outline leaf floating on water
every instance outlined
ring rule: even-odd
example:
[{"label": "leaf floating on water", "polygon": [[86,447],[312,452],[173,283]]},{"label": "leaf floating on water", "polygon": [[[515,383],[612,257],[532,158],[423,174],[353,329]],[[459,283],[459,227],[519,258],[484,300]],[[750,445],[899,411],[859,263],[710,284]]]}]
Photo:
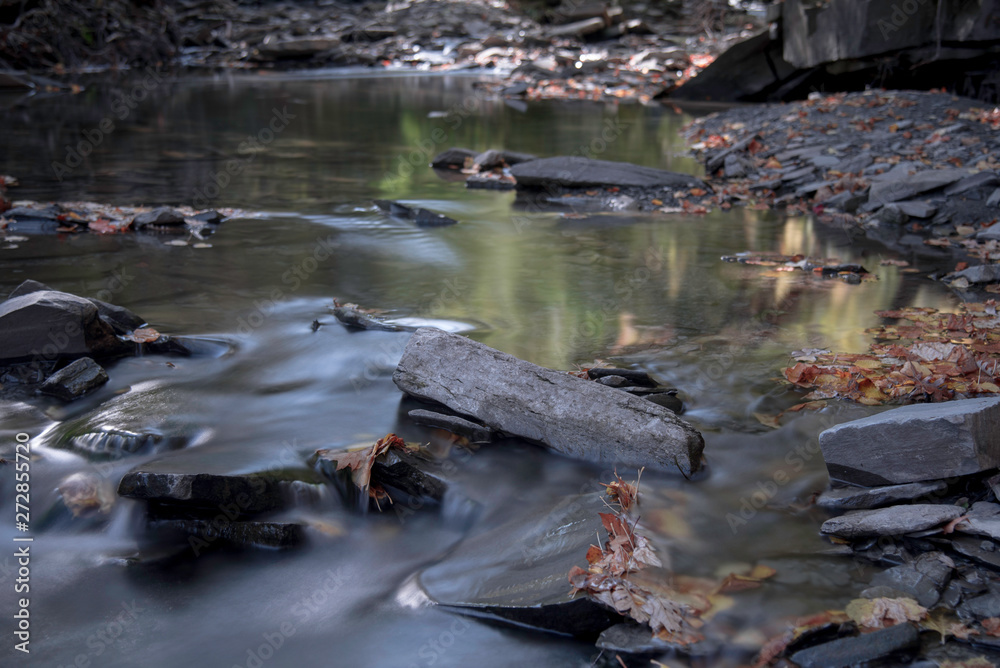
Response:
[{"label": "leaf floating on water", "polygon": [[980,631],[967,626],[949,612],[945,610],[937,610],[919,623],[922,629],[934,631],[941,635],[941,644],[944,645],[949,636],[962,640],[966,640],[973,635],[978,635]]},{"label": "leaf floating on water", "polygon": [[882,597],[871,599],[854,599],[846,606],[845,613],[860,626],[872,629],[885,628],[909,621],[919,621],[927,617],[927,609],[919,605],[915,600],[908,598],[891,598]]},{"label": "leaf floating on water", "polygon": [[122,336],[123,340],[139,343],[149,343],[158,340],[161,336],[159,332],[153,328],[140,328]]}]

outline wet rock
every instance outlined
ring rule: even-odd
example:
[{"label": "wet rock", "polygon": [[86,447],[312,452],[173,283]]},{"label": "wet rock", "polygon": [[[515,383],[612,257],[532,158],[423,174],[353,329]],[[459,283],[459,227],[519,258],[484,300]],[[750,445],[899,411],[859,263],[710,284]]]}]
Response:
[{"label": "wet rock", "polygon": [[958,611],[959,615],[965,618],[971,618],[979,620],[995,617],[1000,617],[1000,592],[996,591],[991,592],[978,596],[972,598],[964,602],[959,606]]},{"label": "wet rock", "polygon": [[889,204],[881,209],[876,216],[878,222],[887,225],[903,225],[909,220],[909,216],[903,211],[901,207],[895,204]]},{"label": "wet rock", "polygon": [[453,147],[446,150],[436,155],[431,162],[431,167],[438,169],[462,169],[473,164],[478,154],[477,152],[470,149]]},{"label": "wet rock", "polygon": [[256,48],[262,57],[273,59],[288,59],[309,57],[335,48],[340,45],[341,38],[334,36],[327,37],[290,39],[276,39],[262,43]]},{"label": "wet rock", "polygon": [[514,165],[536,159],[536,156],[530,154],[492,149],[478,155],[474,159],[474,164],[482,170],[489,170],[500,167]]},{"label": "wet rock", "polygon": [[[893,409],[862,419],[838,425],[820,433],[820,444],[831,479],[859,485],[880,485],[940,479],[984,471],[1000,465],[1000,398],[977,398],[926,405],[914,405]],[[879,448],[872,448],[871,443],[879,443]]]},{"label": "wet rock", "polygon": [[967,513],[967,518],[955,528],[959,531],[988,537],[1000,541],[1000,504],[985,502],[975,502]]},{"label": "wet rock", "polygon": [[1000,184],[1000,180],[994,172],[984,171],[967,176],[945,188],[944,193],[947,197],[965,193],[973,189],[988,188],[991,190]]},{"label": "wet rock", "polygon": [[619,653],[635,655],[663,655],[673,652],[687,656],[700,656],[711,655],[718,651],[718,641],[706,640],[691,644],[685,644],[667,642],[653,636],[652,630],[648,626],[627,622],[614,625],[601,633],[596,642],[596,647],[613,655]]},{"label": "wet rock", "polygon": [[418,207],[411,207],[398,202],[386,200],[373,200],[378,208],[394,217],[407,219],[422,227],[429,227],[453,225],[457,223],[455,219]]},{"label": "wet rock", "polygon": [[922,606],[930,608],[937,604],[944,589],[950,579],[954,564],[949,558],[939,552],[921,554],[914,562],[893,567],[876,574],[870,581],[872,587],[888,587],[916,600]]},{"label": "wet rock", "polygon": [[[977,232],[976,239],[981,241],[1000,240],[1000,224],[994,224]],[[997,192],[1000,192],[999,188]]]},{"label": "wet rock", "polygon": [[605,28],[606,24],[604,18],[596,17],[549,28],[546,33],[552,38],[565,37],[581,37],[599,32]]},{"label": "wet rock", "polygon": [[826,509],[839,511],[876,508],[901,502],[913,500],[933,494],[942,492],[947,489],[947,484],[941,481],[920,482],[898,485],[869,488],[852,486],[848,487],[834,487],[823,492],[816,500],[816,505]]},{"label": "wet rock", "polygon": [[916,628],[906,623],[860,635],[843,638],[796,652],[789,659],[802,668],[834,668],[852,666],[881,659],[895,653],[915,649],[919,644],[919,634]]},{"label": "wet rock", "polygon": [[596,379],[596,382],[606,386],[620,388],[629,385],[629,381],[625,378],[619,375],[608,375]]},{"label": "wet rock", "polygon": [[339,322],[350,328],[370,330],[400,332],[398,331],[414,331],[417,328],[385,322],[361,310],[355,305],[341,305],[337,304],[330,310]]},{"label": "wet rock", "polygon": [[601,528],[599,512],[605,512],[601,493],[564,497],[553,506],[535,507],[520,504],[496,510],[479,524],[484,528],[463,540],[444,560],[420,572],[416,581],[432,602],[469,614],[572,635],[590,635],[599,633],[620,619],[598,604],[582,596],[567,597],[567,575],[572,566],[586,566],[586,551]]},{"label": "wet rock", "polygon": [[869,201],[882,205],[903,200],[950,185],[968,175],[968,170],[954,168],[952,169],[929,170],[910,175],[899,174],[898,177],[873,183],[869,191]]},{"label": "wet rock", "polygon": [[144,229],[149,227],[172,226],[179,226],[185,223],[183,215],[170,207],[159,207],[149,212],[137,214],[133,219],[132,226],[138,230]]},{"label": "wet rock", "polygon": [[847,213],[855,213],[861,205],[867,202],[867,195],[856,194],[846,190],[836,194],[823,202],[824,206],[838,209]]},{"label": "wet rock", "polygon": [[217,540],[240,547],[257,547],[277,549],[285,549],[295,547],[305,542],[305,525],[295,522],[261,521],[220,521],[200,519],[156,519],[149,522],[149,528],[158,533],[168,530],[195,536],[198,540],[189,543],[200,552]]},{"label": "wet rock", "polygon": [[196,214],[191,217],[194,220],[210,224],[220,224],[225,218],[222,214],[214,210],[209,210]]},{"label": "wet rock", "polygon": [[938,211],[938,207],[928,202],[920,201],[908,201],[904,202],[900,202],[894,205],[904,214],[909,217],[918,218],[929,218],[935,215]]},{"label": "wet rock", "polygon": [[126,473],[118,486],[118,494],[123,497],[144,500],[155,504],[157,516],[162,517],[175,509],[186,514],[204,513],[211,517],[219,513],[223,506],[232,510],[231,514],[241,517],[284,508],[298,491],[297,486],[315,487],[316,497],[322,496],[322,478],[302,462],[299,466],[286,462],[274,466],[265,454],[235,446],[202,446],[191,450],[184,450],[149,461]]},{"label": "wet rock", "polygon": [[[147,324],[145,320],[128,309],[93,298],[86,298],[97,307],[99,317],[112,327],[117,335],[122,335],[130,332]],[[9,294],[8,299],[37,292],[48,291],[59,292],[44,284],[30,279],[23,282]]]},{"label": "wet rock", "polygon": [[90,358],[85,357],[75,361],[48,377],[42,384],[39,389],[41,393],[53,396],[68,401],[81,397],[108,382],[109,378],[105,370]]},{"label": "wet rock", "polygon": [[935,528],[961,516],[963,511],[959,506],[930,504],[897,505],[880,509],[854,511],[826,521],[821,528],[822,533],[848,539],[854,539],[878,536],[895,536]]},{"label": "wet rock", "polygon": [[798,73],[796,68],[784,60],[781,42],[771,37],[768,30],[764,30],[756,35],[736,43],[719,56],[706,68],[679,88],[669,93],[671,99],[711,101],[762,101],[772,99],[781,99],[787,86],[794,83]]},{"label": "wet rock", "polygon": [[983,284],[994,283],[1000,281],[1000,265],[990,264],[985,265],[978,265],[959,271],[953,272],[943,277],[942,280],[949,283],[953,282],[964,281],[966,285],[971,284]]},{"label": "wet rock", "polygon": [[416,398],[438,402],[458,413],[471,416],[494,429],[540,443],[551,449],[573,457],[631,467],[647,466],[662,470],[680,469],[686,476],[699,469],[704,441],[699,433],[668,410],[634,396],[565,373],[543,368],[460,336],[438,330],[421,328],[412,336],[393,375],[396,386]]},{"label": "wet rock", "polygon": [[591,159],[577,156],[538,159],[514,165],[510,171],[517,180],[519,189],[541,189],[557,187],[573,188],[602,187],[635,187],[650,188],[667,186],[672,187],[699,187],[709,190],[708,186],[698,179],[688,175],[625,163]]},{"label": "wet rock", "polygon": [[[441,473],[440,466],[431,460],[408,453],[404,453],[393,449],[381,455],[374,463],[371,470],[371,482],[403,491],[411,497],[438,502],[442,501],[450,485]],[[338,458],[345,454],[345,450],[329,449],[320,449],[310,460],[310,464],[327,478],[337,484],[346,504],[351,507],[357,507],[358,503],[366,504],[370,501],[366,495],[359,496],[357,487],[352,479],[350,470],[337,468]]]},{"label": "wet rock", "polygon": [[[976,562],[990,567],[996,570],[1000,570],[1000,552],[995,544],[974,536],[952,534],[946,539],[942,538],[936,540],[956,553],[969,558]],[[989,547],[994,549],[985,549],[984,542]]]},{"label": "wet rock", "polygon": [[18,297],[35,292],[44,291],[52,291],[52,288],[40,282],[29,279],[24,281],[8,294],[8,299]]},{"label": "wet rock", "polygon": [[678,415],[683,414],[684,406],[683,401],[676,395],[676,390],[649,394],[642,397],[646,400],[663,407]]},{"label": "wet rock", "polygon": [[626,379],[630,385],[654,388],[659,385],[645,372],[640,370],[630,369],[602,368],[597,367],[588,369],[587,373],[589,378],[596,380],[611,376],[616,376]]},{"label": "wet rock", "polygon": [[408,416],[417,424],[433,428],[443,429],[464,437],[473,442],[488,442],[492,439],[493,431],[467,419],[422,409],[416,409],[408,412]]},{"label": "wet rock", "polygon": [[40,290],[9,299],[0,304],[0,363],[33,358],[74,358],[89,355],[101,357],[129,353],[129,345],[119,340],[111,327],[100,318],[98,309],[91,301],[66,293],[48,290]]}]

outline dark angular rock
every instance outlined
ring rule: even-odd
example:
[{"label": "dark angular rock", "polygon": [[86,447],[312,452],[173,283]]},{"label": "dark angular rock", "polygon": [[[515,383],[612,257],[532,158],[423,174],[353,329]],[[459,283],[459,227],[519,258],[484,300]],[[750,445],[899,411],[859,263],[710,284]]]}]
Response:
[{"label": "dark angular rock", "polygon": [[802,668],[835,668],[851,666],[877,660],[895,653],[916,648],[919,643],[919,634],[916,628],[907,623],[861,635],[843,638],[796,652],[789,659]]},{"label": "dark angular rock", "polygon": [[684,406],[683,401],[676,395],[676,391],[670,391],[644,395],[645,399],[665,408],[678,415],[683,414]]},{"label": "dark angular rock", "polygon": [[893,567],[876,574],[870,581],[871,585],[877,587],[890,587],[917,601],[922,606],[930,608],[936,604],[949,580],[955,564],[940,552],[924,553],[914,562]]},{"label": "dark angular rock", "polygon": [[620,388],[628,385],[629,381],[624,377],[617,375],[611,375],[605,376],[596,379],[596,382],[606,386]]},{"label": "dark angular rock", "polygon": [[378,208],[394,217],[404,218],[410,220],[419,226],[443,226],[456,224],[457,221],[441,214],[433,212],[423,208],[410,207],[404,204],[398,202],[386,200],[373,200]]},{"label": "dark angular rock", "polygon": [[993,188],[1000,185],[1000,180],[995,173],[987,171],[982,171],[968,176],[946,187],[944,191],[944,195],[951,196],[961,194],[973,189],[984,188]]},{"label": "dark angular rock", "polygon": [[24,281],[19,285],[8,295],[8,299],[12,299],[21,296],[35,292],[44,291],[53,291],[52,288],[40,282],[29,279]]},{"label": "dark angular rock", "polygon": [[525,162],[536,159],[534,155],[509,151],[491,149],[476,156],[474,160],[474,164],[479,166],[480,170],[488,170],[504,166],[509,166]]},{"label": "dark angular rock", "polygon": [[108,356],[128,353],[128,346],[117,338],[112,328],[99,318],[98,308],[90,301],[70,294],[48,290],[38,290],[0,303],[0,362],[43,357],[47,359],[80,357],[85,355]]},{"label": "dark angular rock", "polygon": [[329,51],[340,45],[341,39],[335,36],[326,36],[328,37],[300,38],[274,40],[258,45],[257,49],[261,56],[271,59],[290,59],[310,57],[323,52]]},{"label": "dark angular rock", "polygon": [[138,214],[133,218],[132,224],[135,229],[141,229],[151,226],[173,226],[184,225],[184,216],[170,207],[159,207],[149,212]]},{"label": "dark angular rock", "polygon": [[635,467],[647,466],[662,470],[680,469],[686,476],[699,469],[704,441],[697,431],[666,409],[623,392],[561,372],[543,368],[455,334],[421,327],[411,338],[393,375],[394,382],[401,390],[417,398],[442,403],[454,412],[473,417],[494,429],[540,443],[558,452],[583,459]]},{"label": "dark angular rock", "polygon": [[213,210],[209,210],[196,214],[191,217],[194,220],[211,224],[217,224],[222,222],[225,218],[220,212]]},{"label": "dark angular rock", "polygon": [[[912,405],[886,411],[870,417],[838,425],[820,433],[820,444],[831,479],[859,485],[880,485],[941,479],[984,471],[1000,465],[1000,398],[977,398],[926,405]],[[872,448],[871,443],[879,443],[879,448]]]},{"label": "dark angular rock", "polygon": [[595,533],[601,530],[599,512],[604,512],[602,493],[566,497],[554,507],[509,507],[496,510],[479,525],[485,528],[466,538],[440,562],[422,571],[418,576],[418,585],[434,603],[469,614],[572,635],[589,635],[598,633],[615,623],[617,617],[598,604],[582,596],[569,598],[567,575],[572,566],[586,566],[585,555]]},{"label": "dark angular rock", "polygon": [[972,618],[978,620],[1000,616],[1000,592],[992,591],[991,592],[972,598],[964,602],[959,606],[958,611],[959,615],[966,618]]},{"label": "dark angular rock", "polygon": [[869,198],[871,202],[883,204],[909,199],[920,194],[942,188],[962,179],[968,175],[968,171],[956,168],[930,170],[896,178],[873,183],[869,191]]},{"label": "dark angular rock", "polygon": [[929,218],[933,216],[937,213],[938,207],[925,201],[905,201],[894,204],[904,214],[909,217],[918,218]]},{"label": "dark angular rock", "polygon": [[369,330],[388,331],[398,332],[399,331],[414,331],[415,328],[402,325],[397,325],[385,322],[369,314],[362,311],[357,307],[349,305],[336,305],[331,310],[334,315],[341,323],[350,328]]},{"label": "dark angular rock", "polygon": [[432,159],[431,166],[436,169],[461,169],[465,167],[467,159],[470,164],[474,161],[478,153],[470,149],[453,147],[441,152]]},{"label": "dark angular rock", "polygon": [[911,504],[878,509],[854,511],[826,521],[821,528],[822,533],[849,539],[854,539],[878,536],[892,536],[927,530],[944,524],[961,516],[963,511],[960,507],[951,505],[925,504]]},{"label": "dark angular rock", "polygon": [[960,271],[953,272],[942,278],[946,282],[952,282],[963,279],[970,284],[983,284],[994,283],[1000,281],[1000,265],[990,264],[984,265],[976,265]]},{"label": "dark angular rock", "polygon": [[584,188],[596,186],[631,187],[651,188],[667,186],[672,187],[700,187],[710,189],[703,181],[688,175],[625,163],[598,160],[575,156],[538,159],[514,165],[510,171],[517,180],[519,189],[570,188]]},{"label": "dark angular rock", "polygon": [[105,370],[92,359],[85,357],[75,361],[48,377],[40,387],[39,392],[69,401],[80,397],[108,382],[109,378]]},{"label": "dark angular rock", "polygon": [[942,481],[932,481],[871,488],[859,487],[837,487],[829,489],[821,494],[816,500],[816,505],[825,509],[842,511],[847,510],[870,509],[912,500],[935,493],[942,492],[947,489],[947,484]]},{"label": "dark angular rock", "polygon": [[493,434],[492,430],[474,422],[458,417],[421,409],[416,409],[408,412],[408,416],[417,424],[434,428],[443,429],[467,438],[472,442],[489,442],[492,438]]},{"label": "dark angular rock", "polygon": [[596,367],[588,369],[588,377],[595,380],[610,376],[617,376],[626,379],[630,385],[654,388],[658,386],[656,382],[644,371],[633,369],[621,369]]}]

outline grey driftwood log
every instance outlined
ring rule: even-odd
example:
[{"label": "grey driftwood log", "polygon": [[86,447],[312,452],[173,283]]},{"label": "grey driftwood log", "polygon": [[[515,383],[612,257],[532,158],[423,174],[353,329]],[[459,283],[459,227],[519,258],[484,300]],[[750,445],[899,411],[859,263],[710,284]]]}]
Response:
[{"label": "grey driftwood log", "polygon": [[422,327],[410,338],[392,380],[404,392],[416,398],[441,403],[457,413],[470,416],[499,431],[543,444],[551,449],[573,457],[630,468],[647,467],[662,470],[680,469],[686,476],[699,469],[704,442],[700,433],[667,409],[623,391],[524,361],[459,335]]}]

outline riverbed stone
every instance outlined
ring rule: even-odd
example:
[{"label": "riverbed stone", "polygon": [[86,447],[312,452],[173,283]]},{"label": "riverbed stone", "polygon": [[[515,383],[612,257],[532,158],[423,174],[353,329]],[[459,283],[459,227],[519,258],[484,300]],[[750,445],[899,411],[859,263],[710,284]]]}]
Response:
[{"label": "riverbed stone", "polygon": [[641,386],[653,388],[657,387],[657,383],[649,376],[647,372],[637,369],[623,369],[615,368],[595,367],[587,370],[588,377],[595,380],[611,376],[621,377],[625,379],[633,386]]},{"label": "riverbed stone", "polygon": [[873,587],[889,587],[915,600],[922,606],[931,608],[939,601],[941,593],[947,585],[954,567],[954,562],[941,552],[929,552],[922,555],[912,562],[892,567],[873,576],[869,584]]},{"label": "riverbed stone", "polygon": [[610,187],[639,187],[643,188],[670,187],[701,187],[708,190],[708,186],[698,178],[689,175],[626,163],[592,159],[578,156],[561,156],[534,160],[511,166],[511,172],[516,179],[519,189]]},{"label": "riverbed stone", "polygon": [[117,338],[112,328],[100,318],[98,308],[90,301],[70,294],[51,290],[38,290],[0,302],[0,363],[35,358],[39,359],[74,358],[87,355],[106,356],[127,353],[128,346]]},{"label": "riverbed stone", "polygon": [[959,531],[988,537],[994,540],[1000,541],[1000,504],[988,502],[975,502],[966,514],[967,518],[955,528]]},{"label": "riverbed stone", "polygon": [[483,528],[464,539],[443,560],[419,572],[418,583],[432,602],[458,611],[524,626],[574,635],[590,635],[599,633],[621,619],[586,596],[569,597],[568,573],[573,566],[586,567],[586,552],[602,529],[599,513],[606,510],[602,493],[566,496],[545,506],[523,504],[494,509],[479,525]]},{"label": "riverbed stone", "polygon": [[431,162],[431,167],[438,169],[461,169],[465,167],[467,161],[471,164],[479,153],[470,149],[458,147],[453,147],[443,151],[435,156]]},{"label": "riverbed stone", "polygon": [[1000,281],[1000,265],[992,264],[986,264],[969,267],[960,271],[952,272],[942,279],[947,282],[953,282],[963,280],[968,284],[985,284],[994,283]]},{"label": "riverbed stone", "polygon": [[535,155],[503,150],[491,149],[477,155],[474,159],[474,164],[478,166],[481,170],[490,170],[498,167],[514,165],[536,159]]},{"label": "riverbed stone", "polygon": [[135,229],[143,229],[150,226],[175,226],[184,225],[184,218],[182,214],[170,207],[158,207],[151,211],[138,214],[134,216],[132,223]]},{"label": "riverbed stone", "polygon": [[645,466],[661,470],[680,469],[686,476],[700,468],[704,442],[699,432],[665,408],[613,388],[535,365],[461,336],[424,327],[413,334],[392,377],[399,389],[418,399],[439,402],[458,414],[471,416],[494,429],[535,442],[568,456],[632,468]]},{"label": "riverbed stone", "polygon": [[869,200],[874,203],[883,204],[909,199],[920,194],[942,188],[962,179],[970,173],[966,170],[957,168],[929,170],[910,175],[899,175],[895,178],[887,179],[873,183],[869,192]]},{"label": "riverbed stone", "polygon": [[942,492],[947,489],[947,484],[942,481],[931,481],[870,488],[853,486],[843,487],[833,487],[823,492],[816,500],[816,505],[829,510],[837,510],[841,511],[877,508]]},{"label": "riverbed stone", "polygon": [[919,643],[919,634],[916,628],[907,622],[861,635],[842,638],[796,652],[790,658],[793,663],[803,668],[834,668],[850,666],[874,661],[898,652],[916,648]]},{"label": "riverbed stone", "polygon": [[473,442],[487,442],[492,439],[493,431],[479,424],[463,418],[423,409],[415,409],[408,412],[408,416],[417,424],[433,428],[443,429],[464,437]]},{"label": "riverbed stone", "polygon": [[69,401],[81,397],[108,382],[109,378],[105,370],[92,359],[85,357],[75,361],[48,377],[39,388],[40,393],[46,394]]},{"label": "riverbed stone", "polygon": [[937,504],[914,504],[893,506],[880,509],[855,511],[825,521],[820,529],[822,533],[848,539],[854,539],[878,536],[892,536],[927,530],[944,524],[961,516],[963,512],[959,506]]},{"label": "riverbed stone", "polygon": [[987,397],[930,404],[913,405],[889,410],[869,417],[841,424],[826,430],[820,434],[819,440],[831,479],[868,486],[935,480],[985,471],[1000,465],[1000,398]]}]

